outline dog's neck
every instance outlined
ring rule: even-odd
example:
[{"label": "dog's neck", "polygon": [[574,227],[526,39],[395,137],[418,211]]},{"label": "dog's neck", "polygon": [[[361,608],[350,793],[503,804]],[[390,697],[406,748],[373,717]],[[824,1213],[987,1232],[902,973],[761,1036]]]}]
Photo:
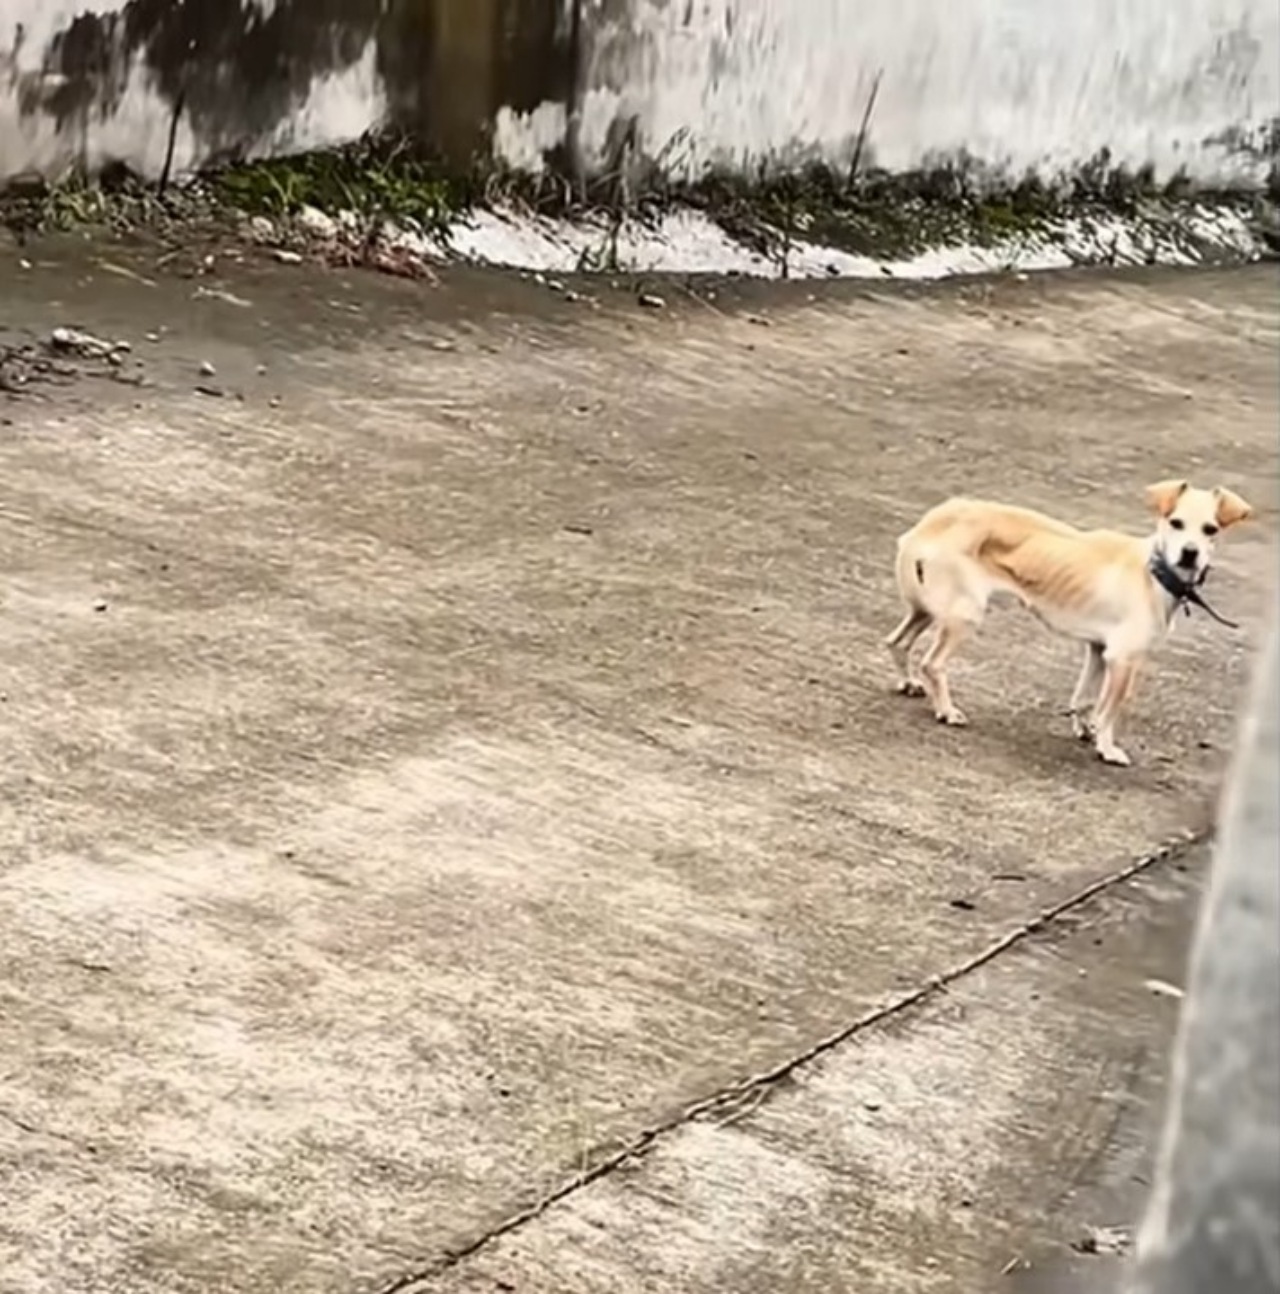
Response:
[{"label": "dog's neck", "polygon": [[1198,578],[1186,578],[1167,558],[1157,543],[1157,537],[1153,536],[1150,545],[1147,565],[1148,571],[1159,592],[1164,610],[1166,626],[1170,624],[1180,606],[1189,616],[1193,606],[1199,607],[1215,620],[1228,627],[1239,628],[1236,624],[1219,615],[1208,603],[1199,590],[1209,572],[1205,569]]},{"label": "dog's neck", "polygon": [[1180,606],[1188,606],[1197,591],[1195,581],[1186,578],[1170,562],[1154,539],[1149,547],[1147,566],[1148,572],[1156,587],[1165,615],[1166,623],[1171,621]]}]

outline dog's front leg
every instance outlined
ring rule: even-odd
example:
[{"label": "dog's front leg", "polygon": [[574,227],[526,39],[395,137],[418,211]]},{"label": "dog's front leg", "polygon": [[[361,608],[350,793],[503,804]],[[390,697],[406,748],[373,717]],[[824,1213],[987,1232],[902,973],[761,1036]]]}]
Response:
[{"label": "dog's front leg", "polygon": [[1120,712],[1133,693],[1137,680],[1138,664],[1132,657],[1106,660],[1106,671],[1097,707],[1094,714],[1095,736],[1095,748],[1100,758],[1106,763],[1119,766],[1131,765],[1130,757],[1115,741],[1115,728]]},{"label": "dog's front leg", "polygon": [[1086,710],[1099,702],[1098,686],[1103,676],[1104,666],[1103,650],[1100,644],[1088,643],[1079,676],[1070,701],[1069,712],[1073,733],[1081,741],[1093,740],[1095,733],[1095,723],[1092,716],[1086,716]]}]

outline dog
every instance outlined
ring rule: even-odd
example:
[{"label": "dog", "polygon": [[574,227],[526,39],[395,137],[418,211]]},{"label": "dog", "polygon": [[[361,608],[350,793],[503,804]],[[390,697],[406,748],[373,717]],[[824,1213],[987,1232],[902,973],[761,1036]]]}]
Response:
[{"label": "dog", "polygon": [[[1218,618],[1198,592],[1209,572],[1218,535],[1252,516],[1253,508],[1231,489],[1198,489],[1183,479],[1148,486],[1145,499],[1157,518],[1155,532],[1144,538],[1109,530],[1082,530],[1038,511],[957,496],[931,509],[897,541],[896,578],[907,612],[885,642],[896,664],[900,694],[928,698],[939,723],[962,726],[967,720],[952,698],[946,667],[958,647],[981,622],[992,596],[1009,592],[1051,629],[1085,643],[1084,661],[1069,706],[1076,738],[1093,742],[1098,756],[1109,765],[1128,766],[1132,761],[1116,740],[1117,719],[1133,694],[1140,668],[1169,630],[1178,607],[1203,606]],[[935,632],[916,673],[909,664],[912,646],[931,627]]]}]

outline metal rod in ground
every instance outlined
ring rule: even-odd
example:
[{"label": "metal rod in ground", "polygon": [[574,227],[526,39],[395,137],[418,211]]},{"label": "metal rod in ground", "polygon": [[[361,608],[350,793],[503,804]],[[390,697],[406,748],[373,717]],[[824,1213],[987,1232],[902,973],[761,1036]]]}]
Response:
[{"label": "metal rod in ground", "polygon": [[876,102],[883,74],[883,67],[875,75],[862,118],[850,164],[848,176],[848,187],[852,188],[859,169],[872,113]]}]

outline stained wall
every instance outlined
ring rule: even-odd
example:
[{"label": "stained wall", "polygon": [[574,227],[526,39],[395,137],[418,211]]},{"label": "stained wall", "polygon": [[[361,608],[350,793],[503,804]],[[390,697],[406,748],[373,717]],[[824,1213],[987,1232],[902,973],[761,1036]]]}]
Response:
[{"label": "stained wall", "polygon": [[1105,148],[1117,163],[1233,183],[1257,181],[1266,171],[1268,134],[1280,113],[1280,7],[1268,0],[938,0],[6,0],[0,8],[0,176],[122,161],[144,174],[184,170],[220,157],[279,153],[347,141],[390,121],[408,125],[459,163],[478,151],[533,170],[567,142],[589,169],[606,168],[621,138],[666,172],[692,177],[715,165],[750,173],[814,158],[846,167],[862,134],[864,160],[900,172],[967,155],[996,170],[1050,174],[1082,165]]}]

